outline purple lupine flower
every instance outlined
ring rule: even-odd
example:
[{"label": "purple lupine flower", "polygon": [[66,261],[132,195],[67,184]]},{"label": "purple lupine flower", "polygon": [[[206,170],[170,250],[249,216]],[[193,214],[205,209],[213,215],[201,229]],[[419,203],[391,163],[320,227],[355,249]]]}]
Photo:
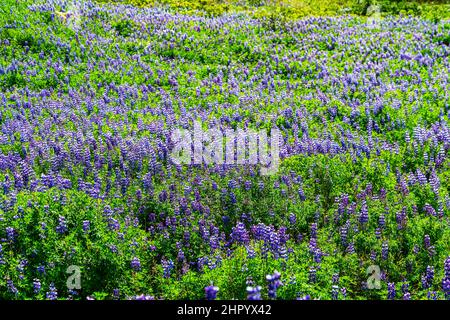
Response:
[{"label": "purple lupine flower", "polygon": [[315,283],[317,279],[316,274],[316,269],[314,267],[310,267],[309,270],[309,282],[311,283]]},{"label": "purple lupine flower", "polygon": [[15,286],[12,280],[8,279],[10,280],[7,280],[7,285],[8,291],[14,295],[18,295],[18,290]]},{"label": "purple lupine flower", "polygon": [[244,224],[242,222],[238,222],[236,226],[232,228],[231,237],[235,242],[244,244],[248,244],[249,240],[249,236]]},{"label": "purple lupine flower", "polygon": [[377,239],[381,239],[382,233],[382,232],[380,228],[376,228],[375,233],[375,235]]},{"label": "purple lupine flower", "polygon": [[130,264],[131,268],[135,271],[140,271],[141,269],[141,265],[140,261],[138,257],[133,257],[133,259],[132,259]]},{"label": "purple lupine flower", "polygon": [[6,263],[3,258],[3,248],[1,244],[0,245],[0,265],[4,264]]},{"label": "purple lupine flower", "polygon": [[354,244],[355,243],[351,242],[346,249],[346,252],[349,254],[355,254],[356,251],[355,250]]},{"label": "purple lupine flower", "polygon": [[36,279],[33,280],[33,290],[34,294],[39,294],[41,290],[41,284],[40,280],[36,278]]},{"label": "purple lupine flower", "polygon": [[263,181],[259,181],[258,184],[259,190],[262,191],[264,190],[265,186]]},{"label": "purple lupine flower", "polygon": [[406,209],[407,208],[403,207],[402,211],[397,213],[396,215],[396,219],[398,227],[397,227],[399,231],[405,227],[406,223],[407,216]]},{"label": "purple lupine flower", "polygon": [[341,293],[344,299],[347,297],[347,289],[344,287],[341,288]]},{"label": "purple lupine flower", "polygon": [[59,222],[56,228],[56,232],[60,234],[63,234],[67,232],[67,223],[65,217],[61,216],[59,216],[58,220]]},{"label": "purple lupine flower", "polygon": [[142,294],[131,298],[131,300],[155,300],[155,298],[154,297],[149,295]]},{"label": "purple lupine flower", "polygon": [[360,214],[359,218],[359,222],[363,225],[368,223],[369,218],[368,214],[368,210],[367,205],[365,200],[364,200],[362,205]]},{"label": "purple lupine flower", "polygon": [[336,273],[332,275],[332,283],[334,284],[338,284],[339,282],[339,278],[340,278],[338,273]]},{"label": "purple lupine flower", "polygon": [[314,262],[317,263],[321,263],[322,259],[322,255],[323,255],[321,250],[317,248],[318,249],[315,249],[313,254],[314,258]]},{"label": "purple lupine flower", "polygon": [[346,226],[340,228],[340,232],[339,232],[341,240],[342,245],[346,246],[347,244],[347,240],[348,230]]},{"label": "purple lupine flower", "polygon": [[215,300],[219,289],[218,287],[212,285],[205,287],[205,295],[207,300]]},{"label": "purple lupine flower", "polygon": [[273,271],[275,272],[271,275],[267,275],[266,278],[267,282],[268,280],[268,292],[269,298],[274,299],[276,299],[277,295],[277,289],[284,284],[280,281],[281,275],[278,271]]},{"label": "purple lupine flower", "polygon": [[229,192],[230,201],[232,204],[236,204],[237,202],[236,194],[232,191]]},{"label": "purple lupine flower", "polygon": [[90,229],[90,221],[88,220],[84,220],[83,223],[82,228],[84,232],[88,232]]},{"label": "purple lupine flower", "polygon": [[403,195],[405,196],[409,194],[409,191],[408,186],[404,178],[403,177],[400,181],[400,189]]},{"label": "purple lupine flower", "polygon": [[411,294],[409,292],[409,284],[407,283],[403,283],[401,287],[401,291],[403,295],[403,300],[410,300],[411,298]]},{"label": "purple lupine flower", "polygon": [[11,227],[6,227],[6,233],[8,241],[14,242],[13,241],[15,240],[17,233],[15,229]]},{"label": "purple lupine flower", "polygon": [[424,185],[427,184],[427,180],[425,176],[421,171],[420,169],[417,169],[416,174],[417,181],[418,181],[420,185]]},{"label": "purple lupine flower", "polygon": [[246,246],[247,253],[247,257],[248,259],[252,259],[256,257],[256,253],[254,248],[251,246]]},{"label": "purple lupine flower", "polygon": [[311,238],[316,238],[317,236],[317,223],[312,223],[311,226]]},{"label": "purple lupine flower", "polygon": [[170,278],[171,274],[171,272],[174,268],[174,264],[172,260],[168,259],[170,260],[163,259],[161,263],[163,268],[163,277],[166,278]]},{"label": "purple lupine flower", "polygon": [[437,217],[437,213],[436,211],[430,204],[426,203],[424,206],[423,210],[428,214],[428,215]]},{"label": "purple lupine flower", "polygon": [[376,261],[377,257],[377,252],[374,250],[372,250],[370,254],[370,258],[372,261]]},{"label": "purple lupine flower", "polygon": [[47,292],[46,293],[46,299],[51,300],[57,300],[58,295],[57,290],[54,284],[55,283],[51,283],[49,287],[49,291]]},{"label": "purple lupine flower", "polygon": [[389,250],[389,246],[387,242],[383,242],[382,247],[382,251],[381,255],[383,260],[387,260],[388,258]]},{"label": "purple lupine flower", "polygon": [[113,289],[113,297],[116,301],[117,300],[120,298],[120,290],[118,288],[114,288],[116,289]]},{"label": "purple lupine flower", "polygon": [[447,277],[442,280],[442,286],[445,296],[447,300],[450,300],[450,278]]},{"label": "purple lupine flower", "polygon": [[404,294],[408,292],[409,292],[409,284],[405,282],[405,283],[402,284],[401,288],[401,292]]},{"label": "purple lupine flower", "polygon": [[45,266],[43,265],[39,265],[37,268],[37,272],[41,274],[45,274]]},{"label": "purple lupine flower", "polygon": [[425,235],[424,238],[424,242],[425,248],[429,248],[431,245],[431,240],[429,235]]},{"label": "purple lupine flower", "polygon": [[[80,294],[75,290],[72,289],[68,290],[68,295],[69,293],[68,298],[69,300],[73,300],[74,295],[75,296],[77,296]],[[86,299],[89,300],[91,299]]]},{"label": "purple lupine flower", "polygon": [[306,199],[306,198],[303,188],[300,186],[298,190],[298,194],[301,201],[305,201]]},{"label": "purple lupine flower", "polygon": [[177,256],[177,260],[180,262],[184,261],[185,257],[185,255],[182,249],[179,249]]},{"label": "purple lupine flower", "polygon": [[261,295],[260,290],[261,292],[261,286],[257,286],[253,287],[249,286],[246,288],[247,294],[247,300],[261,300]]},{"label": "purple lupine flower", "polygon": [[447,300],[450,300],[450,256],[448,256],[445,261],[444,264],[444,277],[442,281],[442,286],[445,296]]},{"label": "purple lupine flower", "polygon": [[378,222],[380,228],[384,228],[385,226],[385,216],[383,213],[381,214],[380,215]]},{"label": "purple lupine flower", "polygon": [[434,267],[430,266],[427,266],[426,271],[426,273],[421,277],[422,285],[424,289],[427,289],[431,287],[434,279]]},{"label": "purple lupine flower", "polygon": [[332,291],[331,296],[332,296],[332,300],[338,300],[339,292],[339,287],[337,285],[333,285],[332,287]]},{"label": "purple lupine flower", "polygon": [[396,283],[388,283],[388,297],[386,297],[390,300],[394,300],[396,295],[395,284]]},{"label": "purple lupine flower", "polygon": [[431,175],[429,183],[432,188],[433,191],[438,197],[439,193],[440,183],[439,178],[435,171],[433,170]]},{"label": "purple lupine flower", "polygon": [[295,225],[295,224],[297,220],[296,215],[294,213],[290,213],[289,217],[289,221],[291,225]]},{"label": "purple lupine flower", "polygon": [[309,250],[311,254],[315,254],[314,253],[317,247],[317,241],[315,237],[311,237],[309,243]]}]

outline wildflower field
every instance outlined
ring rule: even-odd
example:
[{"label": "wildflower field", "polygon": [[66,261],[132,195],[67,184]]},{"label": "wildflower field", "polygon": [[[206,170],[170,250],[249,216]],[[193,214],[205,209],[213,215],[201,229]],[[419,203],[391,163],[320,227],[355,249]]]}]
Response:
[{"label": "wildflower field", "polygon": [[[314,1],[288,1],[284,4],[267,1],[166,1],[158,4],[152,1],[26,0],[0,0],[0,299],[289,299],[450,299],[450,19],[447,1],[438,1],[434,4],[401,2],[382,1],[381,12],[376,18],[366,15],[370,1],[328,0],[315,12]],[[171,156],[177,147],[173,132],[180,129],[191,130],[197,121],[205,132],[213,127],[222,132],[263,132],[277,149],[267,157],[278,163],[272,174],[263,174],[263,164],[239,163],[235,154],[225,162],[203,161],[177,163]],[[197,149],[193,137],[183,141]],[[271,133],[280,132],[278,141]]]}]

